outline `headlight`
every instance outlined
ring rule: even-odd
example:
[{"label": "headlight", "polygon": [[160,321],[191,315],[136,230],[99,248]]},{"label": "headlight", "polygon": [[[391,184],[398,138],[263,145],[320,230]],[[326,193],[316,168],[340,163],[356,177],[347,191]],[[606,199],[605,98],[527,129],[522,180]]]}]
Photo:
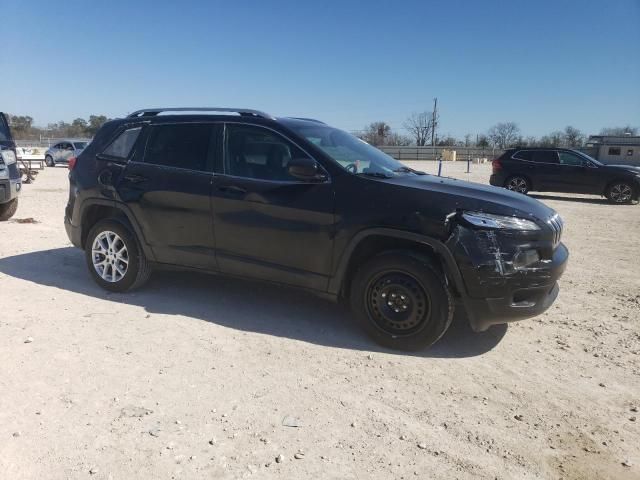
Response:
[{"label": "headlight", "polygon": [[491,229],[501,229],[525,231],[533,231],[540,230],[540,227],[533,221],[521,218],[508,216],[497,215],[480,212],[464,212],[462,215],[463,218],[474,226]]}]

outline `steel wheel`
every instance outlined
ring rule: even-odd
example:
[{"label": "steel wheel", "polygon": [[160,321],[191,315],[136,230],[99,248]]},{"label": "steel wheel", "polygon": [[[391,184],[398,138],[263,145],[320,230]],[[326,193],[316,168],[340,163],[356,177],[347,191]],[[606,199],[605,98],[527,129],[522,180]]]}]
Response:
[{"label": "steel wheel", "polygon": [[520,193],[527,193],[528,189],[528,184],[526,179],[522,177],[512,177],[507,181],[506,188],[513,191]]},{"label": "steel wheel", "polygon": [[366,305],[377,327],[386,333],[395,336],[410,335],[422,329],[426,324],[430,316],[430,300],[428,294],[418,281],[412,276],[402,272],[393,272],[382,274],[372,279],[366,293]]},{"label": "steel wheel", "polygon": [[100,277],[104,280],[111,283],[116,283],[123,279],[127,273],[129,262],[129,258],[127,246],[121,237],[117,234],[111,231],[104,231],[95,237],[92,247],[92,260],[93,266]]},{"label": "steel wheel", "polygon": [[630,201],[632,197],[633,191],[630,185],[623,183],[617,183],[612,186],[609,191],[610,198],[613,202],[618,203],[626,203]]}]

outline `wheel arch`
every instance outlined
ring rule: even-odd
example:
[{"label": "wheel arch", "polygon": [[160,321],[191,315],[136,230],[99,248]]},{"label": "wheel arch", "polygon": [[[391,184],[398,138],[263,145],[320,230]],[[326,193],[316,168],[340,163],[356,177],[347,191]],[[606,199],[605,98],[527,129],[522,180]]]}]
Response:
[{"label": "wheel arch", "polygon": [[118,202],[101,199],[88,199],[83,202],[81,209],[81,247],[84,248],[86,243],[87,237],[94,225],[101,220],[109,218],[118,221],[131,230],[135,235],[146,257],[153,261],[154,258],[153,253],[146,241],[138,221],[129,208],[125,205]]},{"label": "wheel arch", "polygon": [[633,194],[632,197],[633,200],[640,200],[640,187],[634,181],[624,177],[614,177],[614,178],[606,182],[602,195],[606,197],[609,190],[616,182],[623,182],[628,184],[631,186]]},{"label": "wheel arch", "polygon": [[434,261],[434,266],[443,273],[456,294],[465,294],[464,286],[461,275],[454,258],[445,245],[437,239],[416,233],[384,228],[375,228],[362,231],[355,235],[344,250],[337,267],[336,273],[329,283],[329,292],[340,297],[348,296],[351,281],[359,266],[374,256],[385,251],[409,251],[417,255],[425,256]]}]

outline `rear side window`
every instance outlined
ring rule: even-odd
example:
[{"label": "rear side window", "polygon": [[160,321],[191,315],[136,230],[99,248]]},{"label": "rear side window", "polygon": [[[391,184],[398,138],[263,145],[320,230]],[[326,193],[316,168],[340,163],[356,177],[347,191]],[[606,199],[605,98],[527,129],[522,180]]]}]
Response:
[{"label": "rear side window", "polygon": [[524,151],[519,151],[514,154],[513,158],[519,159],[521,160],[532,161],[533,152],[529,150],[530,151],[522,150]]},{"label": "rear side window", "polygon": [[532,160],[535,162],[542,163],[559,164],[558,156],[557,152],[549,150],[545,151],[533,151]]},{"label": "rear side window", "polygon": [[162,125],[152,127],[146,149],[144,162],[152,164],[199,171],[208,171],[207,162],[210,145],[213,141],[213,126],[204,124],[178,124],[176,125]]},{"label": "rear side window", "polygon": [[104,154],[106,155],[123,159],[127,159],[141,131],[142,127],[138,127],[134,128],[128,129],[123,132],[105,149]]}]

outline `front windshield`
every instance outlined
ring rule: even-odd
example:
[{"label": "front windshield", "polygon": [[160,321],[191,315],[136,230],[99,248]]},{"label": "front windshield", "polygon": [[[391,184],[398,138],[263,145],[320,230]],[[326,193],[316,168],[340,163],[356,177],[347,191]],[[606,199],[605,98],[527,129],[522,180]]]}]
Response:
[{"label": "front windshield", "polygon": [[82,149],[86,148],[88,142],[74,142],[75,149],[79,150]]},{"label": "front windshield", "polygon": [[358,174],[375,174],[394,175],[394,173],[412,171],[393,158],[367,143],[344,131],[324,125],[294,124],[289,127],[321,149],[346,170]]}]

